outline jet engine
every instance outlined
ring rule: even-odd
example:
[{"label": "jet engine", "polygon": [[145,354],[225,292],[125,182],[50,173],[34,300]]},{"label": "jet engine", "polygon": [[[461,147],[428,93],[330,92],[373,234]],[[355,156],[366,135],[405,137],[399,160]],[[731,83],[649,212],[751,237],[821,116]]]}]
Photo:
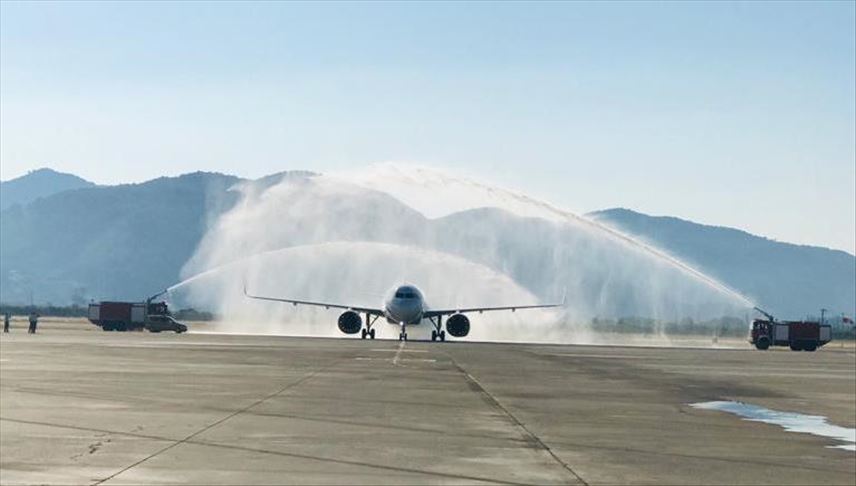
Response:
[{"label": "jet engine", "polygon": [[470,323],[468,318],[462,314],[454,314],[446,321],[446,329],[448,330],[449,334],[455,337],[464,337],[468,335],[470,328]]},{"label": "jet engine", "polygon": [[338,323],[338,327],[340,331],[346,334],[356,334],[362,329],[362,321],[359,315],[353,311],[346,311],[339,316]]}]

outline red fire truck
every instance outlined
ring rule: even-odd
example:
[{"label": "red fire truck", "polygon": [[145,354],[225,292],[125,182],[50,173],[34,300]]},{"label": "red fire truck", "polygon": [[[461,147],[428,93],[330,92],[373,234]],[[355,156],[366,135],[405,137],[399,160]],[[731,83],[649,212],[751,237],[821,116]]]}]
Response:
[{"label": "red fire truck", "polygon": [[767,319],[753,319],[750,337],[750,343],[760,350],[765,350],[772,346],[787,346],[794,351],[813,351],[831,341],[831,326],[823,322],[811,321],[778,321],[770,314],[756,307],[755,309],[764,315]]},{"label": "red fire truck", "polygon": [[101,327],[105,331],[129,331],[146,329],[151,332],[172,331],[178,333],[187,332],[187,326],[175,320],[171,315],[166,302],[154,302],[150,300],[143,302],[123,302],[107,301],[89,304],[88,319],[94,324]]}]

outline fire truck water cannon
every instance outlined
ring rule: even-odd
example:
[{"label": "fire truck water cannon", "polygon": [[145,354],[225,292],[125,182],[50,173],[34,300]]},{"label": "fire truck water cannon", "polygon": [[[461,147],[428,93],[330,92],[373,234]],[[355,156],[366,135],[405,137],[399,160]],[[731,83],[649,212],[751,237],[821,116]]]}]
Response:
[{"label": "fire truck water cannon", "polygon": [[153,295],[147,299],[146,300],[147,303],[150,303],[159,297],[165,294],[170,290],[166,289],[162,291]]}]

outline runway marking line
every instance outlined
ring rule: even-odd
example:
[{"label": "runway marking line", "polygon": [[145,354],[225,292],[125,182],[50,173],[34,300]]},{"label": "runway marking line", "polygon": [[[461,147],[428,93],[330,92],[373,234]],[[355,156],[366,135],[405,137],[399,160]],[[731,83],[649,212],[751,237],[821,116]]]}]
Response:
[{"label": "runway marking line", "polygon": [[400,355],[403,349],[406,342],[406,341],[402,340],[399,345],[398,349],[393,359],[392,363],[394,366],[398,366]]},{"label": "runway marking line", "polygon": [[181,444],[192,442],[191,439],[219,425],[236,416],[249,410],[282,393],[301,384],[320,373],[320,372],[333,366],[329,365],[308,374],[299,379],[284,386],[275,392],[264,397],[206,426],[182,439],[178,440],[171,444],[141,459],[113,474],[100,480],[93,482],[92,485],[95,486],[102,484],[131,469]]},{"label": "runway marking line", "polygon": [[[399,349],[371,349],[368,351],[375,352],[399,352],[400,347],[399,345]],[[408,350],[403,350],[403,352],[414,353],[426,353],[429,351],[425,350],[407,349]]]},{"label": "runway marking line", "polygon": [[546,452],[562,467],[572,475],[578,482],[584,486],[590,485],[576,472],[572,469],[570,465],[557,456],[555,452],[549,447],[535,434],[527,427],[513,414],[505,407],[472,375],[462,367],[457,362],[450,354],[446,353],[452,364],[477,390],[485,396],[494,407],[500,411],[510,419],[514,425],[522,431],[525,438],[530,439],[540,448]]},{"label": "runway marking line", "polygon": [[[401,358],[398,362],[436,362],[436,359],[424,358]],[[378,361],[389,362],[392,360],[389,358],[384,358],[362,357],[356,357],[353,359],[360,361]]]}]

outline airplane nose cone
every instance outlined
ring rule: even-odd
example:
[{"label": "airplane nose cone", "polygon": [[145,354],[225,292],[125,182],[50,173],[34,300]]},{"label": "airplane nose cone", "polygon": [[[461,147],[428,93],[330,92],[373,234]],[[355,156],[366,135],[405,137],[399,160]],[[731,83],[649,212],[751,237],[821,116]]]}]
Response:
[{"label": "airplane nose cone", "polygon": [[408,323],[412,323],[420,318],[421,310],[420,306],[410,302],[398,302],[391,306],[391,309],[397,319]]}]

